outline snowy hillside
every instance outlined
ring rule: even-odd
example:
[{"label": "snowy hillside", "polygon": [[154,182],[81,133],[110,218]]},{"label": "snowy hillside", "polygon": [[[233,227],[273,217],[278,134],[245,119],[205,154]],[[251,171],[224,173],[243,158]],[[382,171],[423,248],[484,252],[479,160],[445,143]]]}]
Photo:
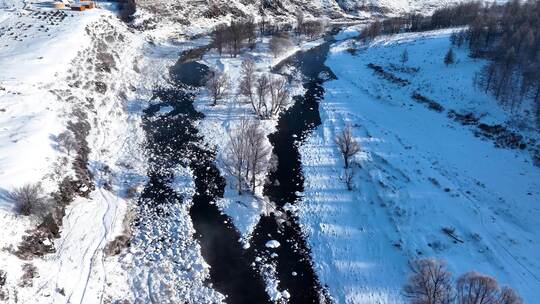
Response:
[{"label": "snowy hillside", "polygon": [[198,34],[218,24],[225,23],[242,18],[253,18],[259,21],[263,18],[278,23],[294,23],[296,15],[300,12],[304,14],[306,19],[320,18],[340,22],[348,22],[368,19],[372,17],[393,16],[409,13],[415,13],[428,14],[439,8],[465,1],[461,0],[263,0],[245,1],[233,0],[191,1],[181,2],[166,0],[143,0],[137,2],[137,11],[135,15],[135,24],[158,38],[174,33],[181,36]]},{"label": "snowy hillside", "polygon": [[[526,151],[495,148],[492,141],[474,137],[474,127],[463,125],[446,114],[452,111],[459,113],[480,113],[482,123],[504,123],[509,118],[493,98],[472,87],[472,79],[484,62],[469,59],[466,50],[456,50],[457,64],[446,67],[442,60],[449,46],[449,30],[422,34],[406,34],[381,38],[368,48],[355,46],[349,41],[335,44],[326,63],[335,72],[338,79],[327,83],[321,110],[323,123],[301,148],[306,184],[306,192],[298,211],[309,240],[318,273],[340,303],[404,303],[400,289],[409,273],[408,260],[417,258],[436,256],[446,260],[455,276],[473,269],[488,274],[517,289],[527,303],[534,303],[540,287],[539,237],[536,231],[539,226],[540,170],[532,164],[531,157]],[[333,138],[346,125],[351,125],[364,151],[356,159],[357,165],[353,191],[347,191],[346,185],[341,181],[343,164]],[[440,113],[410,98],[416,91],[439,103],[445,109]],[[407,83],[395,83],[376,73],[367,64],[376,65]],[[398,58],[404,49],[409,51],[409,60],[403,67]],[[454,229],[459,241],[451,238],[442,231],[445,227]],[[351,49],[356,49],[356,55],[351,54]]]},{"label": "snowy hillside", "polygon": [[[106,258],[105,249],[109,242],[125,232],[124,218],[129,209],[124,195],[126,182],[135,183],[126,166],[138,157],[131,148],[137,146],[139,121],[124,111],[125,98],[136,98],[127,88],[129,81],[137,78],[132,67],[139,40],[129,34],[124,25],[109,10],[97,9],[81,13],[31,7],[27,10],[0,10],[0,220],[3,228],[0,234],[0,268],[4,277],[0,293],[2,300],[8,303],[95,303],[98,298],[106,298],[105,294],[122,293],[127,278],[117,262]],[[41,214],[19,215],[10,191],[26,184],[39,184],[40,195],[62,214],[53,219],[63,224],[58,232],[53,225],[47,228]],[[144,79],[137,82],[142,86]],[[129,48],[119,47],[129,44]]]}]

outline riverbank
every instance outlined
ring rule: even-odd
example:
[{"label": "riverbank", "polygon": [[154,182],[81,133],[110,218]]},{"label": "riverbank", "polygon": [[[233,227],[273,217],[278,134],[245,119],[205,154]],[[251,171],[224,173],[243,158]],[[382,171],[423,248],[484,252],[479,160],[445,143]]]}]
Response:
[{"label": "riverbank", "polygon": [[[302,226],[308,237],[317,274],[339,303],[407,303],[400,292],[409,272],[408,260],[424,257],[437,257],[445,260],[455,277],[467,271],[475,270],[495,277],[499,282],[514,287],[527,303],[533,301],[540,284],[538,276],[540,266],[534,256],[540,243],[532,228],[538,226],[539,171],[533,164],[527,151],[495,147],[493,142],[474,135],[474,126],[463,125],[446,113],[480,113],[481,119],[491,124],[506,123],[509,114],[490,96],[473,88],[474,73],[484,64],[467,57],[467,49],[454,49],[457,64],[449,67],[444,66],[443,57],[449,46],[449,30],[424,33],[412,33],[380,38],[367,48],[348,41],[334,44],[326,63],[336,73],[337,79],[324,84],[326,92],[321,104],[322,124],[300,148],[305,179],[305,195],[297,209]],[[334,135],[349,124],[363,149],[355,160],[354,191],[348,191],[343,179],[343,161],[333,141]],[[443,113],[435,111],[411,97],[416,91],[443,106]],[[367,64],[376,65],[409,83],[403,86],[375,73]],[[452,227],[463,243],[458,242],[442,233],[444,227]],[[410,57],[404,69],[398,61],[398,54],[407,49]]]}]

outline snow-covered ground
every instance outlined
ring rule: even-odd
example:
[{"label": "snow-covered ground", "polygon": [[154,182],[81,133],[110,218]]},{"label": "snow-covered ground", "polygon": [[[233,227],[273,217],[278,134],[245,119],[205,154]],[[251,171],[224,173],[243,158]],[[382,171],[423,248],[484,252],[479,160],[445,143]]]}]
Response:
[{"label": "snow-covered ground", "polygon": [[[74,16],[69,12],[63,21],[55,21],[62,17],[54,17],[38,15],[31,11],[0,11],[0,15],[7,18],[0,23],[0,94],[1,101],[0,132],[0,141],[5,144],[0,145],[0,185],[5,190],[23,183],[36,182],[45,175],[50,164],[58,154],[52,144],[50,136],[62,132],[62,121],[56,118],[64,105],[57,102],[56,97],[49,91],[67,75],[67,68],[80,50],[91,42],[89,37],[84,34],[85,27],[98,19],[101,14],[97,9],[81,15]],[[49,18],[54,20],[51,26]]]},{"label": "snow-covered ground", "polygon": [[[536,232],[540,224],[540,169],[532,164],[529,154],[525,151],[495,148],[493,142],[474,137],[471,127],[464,126],[447,117],[447,111],[470,111],[483,116],[481,122],[504,123],[509,117],[493,98],[473,88],[473,76],[486,62],[469,58],[466,49],[455,50],[457,63],[448,67],[443,64],[443,58],[449,47],[449,30],[420,34],[405,34],[381,38],[367,48],[354,47],[351,41],[339,42],[333,47],[326,63],[339,79],[325,83],[326,92],[321,105],[322,124],[307,140],[301,149],[305,186],[304,198],[298,208],[301,223],[307,234],[315,266],[322,282],[339,303],[404,303],[400,289],[409,274],[408,260],[422,257],[436,257],[446,260],[455,277],[469,270],[476,270],[496,277],[500,283],[515,288],[527,303],[534,303],[540,287],[540,238]],[[356,157],[354,191],[348,191],[341,181],[343,162],[333,141],[335,135],[349,124],[362,147],[362,153]],[[410,97],[416,91],[441,104],[446,110],[441,113],[429,109]],[[397,77],[408,80],[409,84],[400,85],[383,78],[366,65],[370,63],[375,64]],[[442,232],[442,228],[453,228],[461,244]],[[402,67],[398,57],[405,48],[409,54],[409,61]],[[350,48],[357,48],[357,55],[351,55]]]},{"label": "snow-covered ground", "polygon": [[[138,158],[137,146],[141,139],[139,116],[129,113],[127,101],[139,98],[129,87],[132,81],[142,86],[145,79],[137,76],[133,69],[134,62],[141,44],[109,10],[97,9],[84,12],[58,11],[47,8],[45,1],[24,9],[0,10],[0,198],[0,221],[5,228],[0,233],[0,269],[6,272],[7,281],[3,289],[8,303],[95,303],[107,298],[106,294],[118,299],[125,296],[127,277],[115,259],[105,256],[104,249],[109,242],[125,232],[124,217],[129,208],[125,195],[127,187],[138,183],[136,172],[143,163]],[[8,191],[23,184],[41,182],[46,194],[55,191],[63,178],[76,176],[71,164],[74,160],[76,152],[63,149],[58,145],[57,136],[66,130],[69,122],[89,123],[90,130],[86,138],[90,152],[87,166],[94,178],[92,182],[97,188],[86,197],[78,197],[67,207],[59,239],[53,240],[56,252],[28,261],[21,260],[13,254],[23,236],[40,223],[37,218],[14,214],[13,203],[5,197]],[[37,273],[28,286],[21,286],[23,267],[27,262],[37,267]]]}]

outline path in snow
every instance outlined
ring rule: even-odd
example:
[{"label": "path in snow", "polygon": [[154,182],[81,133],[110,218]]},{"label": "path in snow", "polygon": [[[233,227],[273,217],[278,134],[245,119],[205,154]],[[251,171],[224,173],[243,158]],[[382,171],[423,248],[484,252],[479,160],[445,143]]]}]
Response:
[{"label": "path in snow", "polygon": [[[132,125],[132,118],[126,114],[122,98],[118,97],[117,93],[125,90],[130,83],[118,80],[131,79],[133,71],[130,65],[125,65],[126,61],[130,63],[132,49],[124,53],[122,58],[114,50],[125,43],[127,38],[121,32],[124,25],[119,21],[103,18],[87,27],[87,33],[92,38],[90,48],[83,51],[90,60],[81,62],[77,60],[73,61],[68,79],[74,82],[93,83],[104,80],[103,84],[107,89],[103,92],[91,86],[72,86],[68,90],[62,84],[53,91],[66,108],[65,113],[66,119],[89,126],[89,132],[85,139],[88,143],[89,151],[88,159],[84,166],[92,173],[92,181],[96,189],[91,192],[87,198],[79,197],[67,208],[63,223],[61,236],[56,245],[56,253],[45,257],[47,267],[38,282],[37,293],[47,296],[36,300],[37,303],[94,303],[103,301],[109,284],[110,269],[104,250],[108,243],[124,232],[123,222],[128,202],[120,197],[126,189],[122,187],[130,181],[128,170],[118,165],[121,159],[126,162],[133,161],[134,153],[130,150],[138,140],[137,126]],[[98,68],[102,58],[109,55],[116,68],[107,70]],[[79,155],[83,160],[88,156]],[[112,75],[108,80],[104,78]]]}]

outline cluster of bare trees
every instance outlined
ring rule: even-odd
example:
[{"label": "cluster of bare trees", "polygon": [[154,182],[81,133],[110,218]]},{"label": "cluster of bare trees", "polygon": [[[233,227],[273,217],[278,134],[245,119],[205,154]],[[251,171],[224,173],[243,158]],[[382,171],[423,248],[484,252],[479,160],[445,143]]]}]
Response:
[{"label": "cluster of bare trees", "polygon": [[[244,46],[254,47],[257,36],[257,32],[262,36],[267,35],[271,35],[270,46],[270,51],[276,56],[282,53],[283,51],[292,46],[292,43],[289,34],[293,29],[292,25],[287,23],[281,24],[270,24],[263,14],[260,23],[256,23],[250,18],[238,21],[233,21],[229,24],[221,24],[216,27],[213,32],[213,45],[218,51],[220,55],[227,50],[232,57],[236,57]],[[305,21],[302,13],[297,14],[297,22],[296,33],[305,35],[311,39],[317,38],[325,32],[325,24],[319,20],[311,20]]]},{"label": "cluster of bare trees", "polygon": [[349,191],[353,190],[354,169],[351,165],[351,158],[358,154],[361,150],[360,144],[358,142],[354,137],[351,126],[347,125],[342,131],[343,132],[338,133],[334,139],[334,141],[338,148],[343,158],[344,162],[344,171],[342,177],[343,182],[346,184]]},{"label": "cluster of bare trees", "polygon": [[410,262],[412,274],[403,288],[405,296],[409,298],[411,303],[418,304],[520,304],[524,303],[517,293],[511,288],[505,286],[501,288],[495,279],[489,276],[476,272],[468,272],[462,275],[454,282],[451,274],[446,268],[444,262],[431,258],[426,258]]},{"label": "cluster of bare trees", "polygon": [[257,36],[256,29],[256,25],[253,19],[245,19],[247,20],[233,21],[229,25],[224,24],[218,25],[213,32],[213,43],[215,47],[221,55],[226,49],[232,57],[236,57],[240,52],[241,49],[247,44],[253,47]]},{"label": "cluster of bare trees", "polygon": [[254,62],[250,59],[245,59],[242,64],[242,74],[243,76],[240,83],[239,93],[248,99],[255,113],[262,119],[267,119],[280,113],[287,105],[290,99],[290,94],[288,89],[286,80],[282,77],[265,74],[258,76],[257,77]]},{"label": "cluster of bare trees", "polygon": [[311,39],[318,37],[325,32],[325,25],[322,21],[318,20],[305,20],[303,12],[299,11],[296,15],[296,34],[302,34],[307,36]]},{"label": "cluster of bare trees", "polygon": [[[268,168],[270,161],[271,149],[267,146],[265,136],[260,126],[260,121],[243,117],[229,135],[230,141],[224,154],[224,162],[229,173],[236,181],[238,193],[248,189],[253,192],[261,183],[261,176]],[[293,30],[292,24],[272,24],[268,22],[263,13],[261,21],[257,24],[251,19],[239,21],[234,21],[229,24],[218,25],[213,32],[213,47],[217,49],[220,55],[227,51],[232,57],[238,56],[242,49],[247,46],[254,46],[257,36],[257,27],[260,36],[271,35],[269,42],[269,50],[276,57],[292,47],[293,43],[289,33]],[[257,73],[254,61],[248,58],[242,62],[241,79],[238,88],[238,94],[244,98],[251,106],[257,117],[261,119],[268,119],[277,115],[290,103],[290,94],[286,78],[268,73],[263,74]],[[230,86],[228,74],[217,71],[210,71],[205,80],[205,85],[215,106],[229,93]],[[319,21],[305,21],[302,15],[299,19],[297,34],[315,38],[324,32],[324,24]]]},{"label": "cluster of bare trees", "polygon": [[528,1],[524,2],[512,1],[500,6],[494,5],[483,8],[471,24],[468,30],[454,35],[451,41],[458,46],[467,41],[472,56],[487,58],[491,61],[477,77],[477,85],[487,92],[492,92],[503,104],[508,105],[513,112],[519,109],[524,100],[533,100],[538,122],[540,127],[540,1]]},{"label": "cluster of bare trees", "polygon": [[254,193],[257,186],[262,184],[260,175],[266,172],[270,162],[271,150],[265,141],[265,134],[262,129],[258,120],[253,120],[243,116],[236,127],[229,134],[230,142],[225,153],[224,162],[228,171],[235,179],[237,184],[236,187],[239,195],[247,188]]}]

